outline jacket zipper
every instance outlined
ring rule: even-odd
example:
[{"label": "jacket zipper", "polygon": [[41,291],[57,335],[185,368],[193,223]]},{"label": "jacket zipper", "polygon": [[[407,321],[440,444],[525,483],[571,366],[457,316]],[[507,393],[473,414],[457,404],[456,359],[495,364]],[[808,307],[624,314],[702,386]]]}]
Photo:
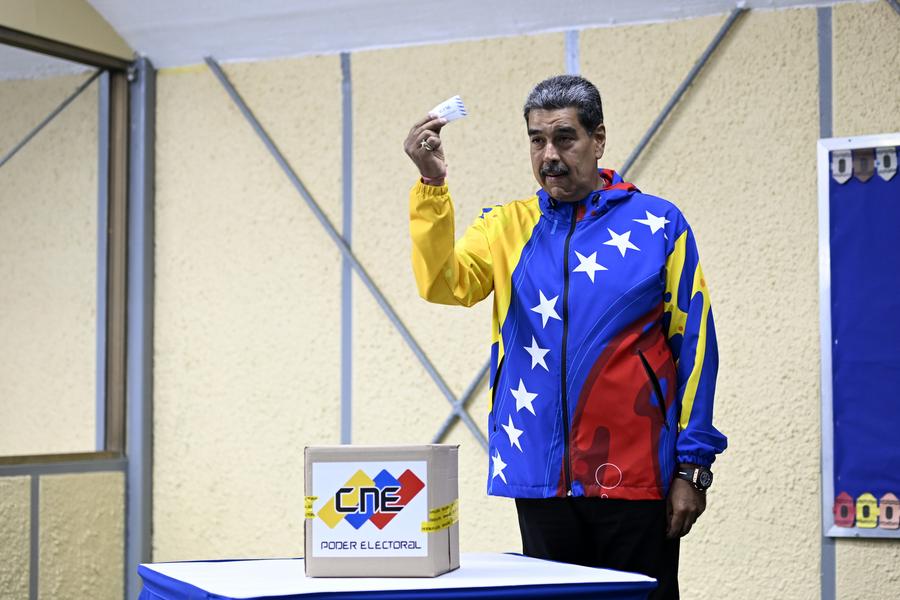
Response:
[{"label": "jacket zipper", "polygon": [[563,309],[562,321],[563,329],[561,348],[561,402],[563,426],[564,452],[564,474],[567,497],[572,495],[571,484],[571,479],[569,427],[569,419],[567,401],[567,361],[566,357],[567,351],[568,319],[569,269],[569,250],[570,242],[575,230],[577,219],[577,207],[573,206],[571,224],[564,243],[564,276]]},{"label": "jacket zipper", "polygon": [[492,427],[493,431],[497,431],[496,416],[496,405],[495,403],[496,399],[497,385],[499,381],[500,374],[505,358],[505,354],[501,358],[498,364],[491,387],[491,412]]},{"label": "jacket zipper", "polygon": [[658,400],[658,405],[661,412],[664,424],[667,430],[670,428],[667,417],[665,404],[665,400],[662,394],[661,387],[659,381],[642,351],[638,349],[638,354],[641,360],[644,369],[650,381]]}]

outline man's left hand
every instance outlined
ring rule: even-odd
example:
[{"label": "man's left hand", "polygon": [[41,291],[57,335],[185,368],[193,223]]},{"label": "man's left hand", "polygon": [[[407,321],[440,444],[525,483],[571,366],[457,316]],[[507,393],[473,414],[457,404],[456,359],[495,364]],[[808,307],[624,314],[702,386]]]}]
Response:
[{"label": "man's left hand", "polygon": [[667,500],[667,537],[675,539],[687,535],[697,519],[704,511],[706,507],[706,498],[704,493],[699,491],[688,481],[678,478],[674,478],[671,484]]}]

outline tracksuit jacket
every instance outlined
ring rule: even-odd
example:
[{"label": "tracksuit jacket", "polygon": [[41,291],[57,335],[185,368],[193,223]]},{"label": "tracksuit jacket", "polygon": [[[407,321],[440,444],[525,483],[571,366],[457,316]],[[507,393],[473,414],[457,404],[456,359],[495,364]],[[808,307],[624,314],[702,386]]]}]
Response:
[{"label": "tracksuit jacket", "polygon": [[489,495],[528,498],[582,496],[644,500],[665,498],[678,462],[709,466],[726,446],[726,438],[711,424],[718,358],[708,287],[701,270],[693,233],[679,209],[664,199],[644,194],[613,171],[599,170],[604,186],[579,202],[556,202],[542,189],[528,199],[484,209],[460,239],[455,242],[453,206],[447,186],[414,185],[410,195],[410,224],[413,267],[420,295],[431,302],[470,306],[494,293],[491,357],[491,408],[489,416]]}]

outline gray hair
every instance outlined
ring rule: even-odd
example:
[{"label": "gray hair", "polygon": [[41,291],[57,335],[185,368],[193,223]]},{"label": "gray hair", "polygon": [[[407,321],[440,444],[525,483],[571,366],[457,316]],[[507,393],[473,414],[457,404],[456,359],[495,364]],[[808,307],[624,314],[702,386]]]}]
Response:
[{"label": "gray hair", "polygon": [[579,121],[588,133],[592,133],[603,121],[602,104],[600,94],[596,87],[589,81],[583,77],[572,75],[558,75],[544,80],[536,85],[529,94],[524,105],[524,116],[527,122],[530,111],[534,109],[545,110],[555,110],[573,107],[577,109]]}]

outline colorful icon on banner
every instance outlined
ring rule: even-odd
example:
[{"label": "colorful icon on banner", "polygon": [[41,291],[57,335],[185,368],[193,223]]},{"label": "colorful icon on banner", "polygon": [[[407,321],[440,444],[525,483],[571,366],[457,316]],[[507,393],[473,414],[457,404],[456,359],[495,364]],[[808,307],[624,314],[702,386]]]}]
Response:
[{"label": "colorful icon on banner", "polygon": [[344,520],[357,530],[370,520],[378,529],[382,529],[426,486],[409,468],[397,478],[384,469],[371,479],[364,471],[359,470],[340,488],[319,511],[317,515],[331,530]]},{"label": "colorful icon on banner", "polygon": [[860,149],[852,150],[853,175],[861,182],[865,183],[871,178],[874,173],[875,167],[875,154],[873,148]]},{"label": "colorful icon on banner", "polygon": [[895,147],[883,147],[875,149],[876,157],[875,162],[877,173],[883,180],[888,181],[893,178],[897,171],[897,152]]},{"label": "colorful icon on banner", "polygon": [[887,493],[880,498],[880,510],[879,527],[883,529],[896,529],[900,528],[900,501],[897,496],[891,493]]},{"label": "colorful icon on banner", "polygon": [[831,168],[832,176],[837,183],[842,184],[849,180],[853,173],[852,155],[850,150],[836,150],[831,152]]},{"label": "colorful icon on banner", "polygon": [[837,497],[833,506],[834,516],[834,524],[838,527],[853,527],[855,516],[855,504],[852,497],[846,492],[841,492]]},{"label": "colorful icon on banner", "polygon": [[875,496],[869,493],[864,493],[857,498],[856,505],[856,526],[860,528],[874,528],[877,526],[879,510]]},{"label": "colorful icon on banner", "polygon": [[841,492],[836,498],[833,506],[834,522],[835,527],[869,529],[878,528],[895,530],[900,528],[900,501],[894,493],[885,493],[879,500],[871,493],[863,493],[855,500],[846,492]]}]

